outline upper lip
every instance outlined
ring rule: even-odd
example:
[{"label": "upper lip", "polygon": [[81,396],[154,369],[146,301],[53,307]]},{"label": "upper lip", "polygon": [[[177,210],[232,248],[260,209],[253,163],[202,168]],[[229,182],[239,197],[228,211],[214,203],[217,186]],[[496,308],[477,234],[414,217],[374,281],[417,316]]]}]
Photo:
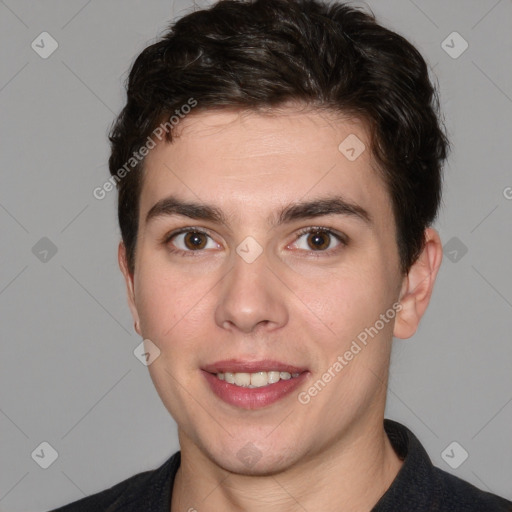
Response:
[{"label": "upper lip", "polygon": [[209,364],[202,367],[203,370],[210,373],[224,373],[228,372],[233,373],[254,373],[262,371],[275,371],[293,373],[301,373],[307,370],[306,368],[297,366],[282,362],[268,359],[256,361],[252,360],[228,359]]}]

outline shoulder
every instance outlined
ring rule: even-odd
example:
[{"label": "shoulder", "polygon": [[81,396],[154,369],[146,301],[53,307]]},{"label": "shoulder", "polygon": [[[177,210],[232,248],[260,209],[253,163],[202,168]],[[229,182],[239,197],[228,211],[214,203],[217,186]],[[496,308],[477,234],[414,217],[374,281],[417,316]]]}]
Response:
[{"label": "shoulder", "polygon": [[512,512],[512,502],[491,493],[483,491],[466,481],[461,479],[434,466],[433,471],[433,482],[435,489],[435,499],[439,510],[478,512],[482,511],[491,512]]},{"label": "shoulder", "polygon": [[425,450],[418,439],[407,427],[391,420],[385,420],[384,427],[396,454],[403,460],[403,465],[389,488],[371,512],[395,512],[399,511],[430,512],[512,512],[512,502],[493,494],[481,490],[468,482],[434,466]]},{"label": "shoulder", "polygon": [[115,512],[120,511],[127,512],[144,510],[148,512],[159,512],[168,509],[170,501],[173,480],[180,463],[180,452],[177,452],[165,461],[163,465],[154,470],[139,473],[103,491],[50,511],[51,512],[89,512],[93,510],[97,512]]}]

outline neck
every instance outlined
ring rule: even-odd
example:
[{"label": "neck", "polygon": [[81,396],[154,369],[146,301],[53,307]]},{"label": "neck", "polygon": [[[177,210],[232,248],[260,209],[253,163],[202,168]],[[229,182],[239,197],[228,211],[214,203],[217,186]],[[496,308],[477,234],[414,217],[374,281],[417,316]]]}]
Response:
[{"label": "neck", "polygon": [[260,476],[239,475],[225,470],[216,464],[180,433],[180,442],[182,450],[181,465],[176,476],[173,491],[171,512],[198,510],[204,512],[223,510],[229,512],[243,510],[248,512],[259,511],[266,506],[285,512],[315,510],[352,512],[371,509],[390,486],[403,463],[395,453],[384,430],[382,417],[363,428],[359,424],[346,433],[327,449],[279,473]]}]

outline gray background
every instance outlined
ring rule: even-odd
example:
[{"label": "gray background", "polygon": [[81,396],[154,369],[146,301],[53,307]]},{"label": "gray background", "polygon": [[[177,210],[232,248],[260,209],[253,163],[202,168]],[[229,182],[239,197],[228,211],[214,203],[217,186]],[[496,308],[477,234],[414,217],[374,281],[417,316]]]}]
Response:
[{"label": "gray background", "polygon": [[[107,179],[107,131],[123,104],[123,82],[132,59],[164,29],[168,20],[193,8],[192,3],[157,0],[48,0],[44,1],[0,0],[0,106],[1,110],[0,253],[1,368],[0,375],[0,511],[42,511],[101,490],[140,471],[156,467],[178,448],[175,425],[154,391],[147,370],[132,354],[140,340],[134,331],[116,258],[119,231],[116,223],[115,192],[98,201],[91,193]],[[410,38],[426,56],[439,80],[446,119],[454,149],[446,170],[444,204],[437,226],[447,247],[432,303],[418,333],[410,341],[395,340],[387,416],[405,423],[421,439],[435,464],[485,489],[512,498],[512,306],[511,237],[512,199],[511,147],[512,121],[512,1],[496,0],[382,0],[368,2],[382,22]],[[30,47],[43,30],[49,32],[60,46],[45,60]],[[49,469],[42,469],[30,455],[45,440],[59,453]],[[455,60],[440,45],[455,30],[469,43],[469,48]],[[455,470],[440,455],[455,440],[469,453],[468,459]],[[462,48],[460,39],[448,40],[452,53]],[[43,253],[48,244],[49,238],[58,251]],[[450,453],[455,461],[462,453],[459,447]]]}]

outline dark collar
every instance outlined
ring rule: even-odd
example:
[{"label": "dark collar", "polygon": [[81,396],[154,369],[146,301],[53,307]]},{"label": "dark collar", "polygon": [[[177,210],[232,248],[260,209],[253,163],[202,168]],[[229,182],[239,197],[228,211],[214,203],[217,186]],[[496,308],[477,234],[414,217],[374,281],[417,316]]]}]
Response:
[{"label": "dark collar", "polygon": [[432,474],[434,468],[427,453],[415,435],[406,427],[392,420],[384,419],[384,428],[397,455],[404,462],[397,475],[391,485],[372,510],[372,512],[395,512],[399,510],[415,510],[419,511],[438,510],[435,508],[431,509],[433,483]]},{"label": "dark collar", "polygon": [[[414,434],[406,427],[397,422],[385,418],[384,428],[396,453],[404,462],[397,475],[388,489],[371,511],[376,512],[512,512],[512,503],[492,494],[481,491],[472,485],[434,466],[424,448]],[[168,512],[170,507],[174,479],[181,460],[181,455],[178,451],[160,467],[153,476],[157,478],[151,487],[155,490],[159,488],[163,491],[155,499],[155,494],[151,493],[152,498],[157,500],[155,507],[147,510]]]},{"label": "dark collar", "polygon": [[482,491],[465,481],[434,466],[424,448],[414,434],[406,427],[394,421],[385,419],[384,424],[385,430],[396,453],[404,462],[400,470],[391,485],[375,506],[371,512],[391,512],[404,511],[427,512],[512,512],[512,503],[492,494]]}]

